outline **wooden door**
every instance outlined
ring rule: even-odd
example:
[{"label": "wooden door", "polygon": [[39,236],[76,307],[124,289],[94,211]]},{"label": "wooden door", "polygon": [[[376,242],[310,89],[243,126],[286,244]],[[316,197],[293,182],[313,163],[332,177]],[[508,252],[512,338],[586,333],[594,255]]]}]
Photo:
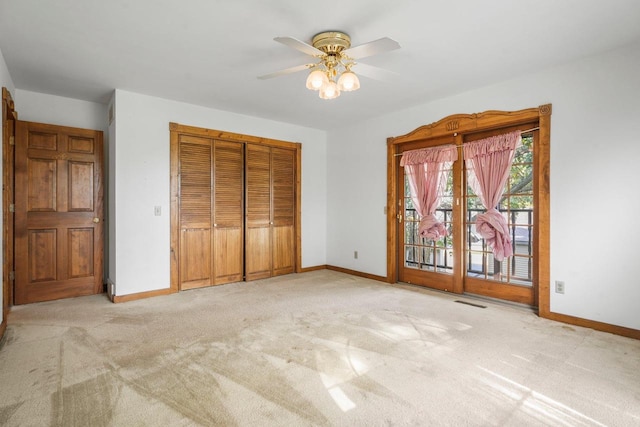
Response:
[{"label": "wooden door", "polygon": [[[463,257],[465,265],[464,280],[464,292],[536,306],[538,282],[536,272],[537,257],[534,253],[534,236],[536,232],[535,218],[537,217],[535,199],[537,187],[534,180],[537,143],[539,132],[536,130],[522,134],[522,144],[516,149],[512,166],[498,209],[504,216],[510,231],[514,255],[502,261],[495,260],[491,249],[475,229],[476,215],[487,211],[469,185],[464,185],[464,230],[465,240]],[[477,132],[465,136],[464,141],[469,142],[516,130],[537,129],[538,123],[534,122],[483,132]],[[469,166],[465,166],[465,176],[467,180],[472,171]]]},{"label": "wooden door", "polygon": [[179,135],[179,183],[180,201],[179,212],[180,234],[180,289],[190,289],[238,281],[243,279],[243,188],[244,168],[242,144],[217,140],[189,135]]},{"label": "wooden door", "polygon": [[272,201],[273,207],[272,238],[273,276],[293,273],[295,269],[295,172],[295,151],[276,148],[272,148],[271,158],[272,180]]},{"label": "wooden door", "polygon": [[[398,281],[429,287],[445,291],[453,291],[456,286],[456,279],[459,267],[456,263],[460,258],[456,250],[460,245],[460,235],[457,229],[459,222],[459,214],[456,210],[453,202],[457,195],[459,187],[453,178],[459,169],[459,162],[454,162],[448,170],[449,179],[440,195],[440,205],[436,211],[435,215],[445,226],[448,231],[448,235],[438,240],[423,239],[418,233],[420,218],[413,204],[410,193],[408,181],[403,167],[398,166],[397,188],[398,220]],[[402,145],[400,152],[436,146],[455,144],[455,139],[451,137],[443,138]],[[396,160],[400,165],[400,156]]]},{"label": "wooden door", "polygon": [[214,274],[214,283],[219,284],[235,282],[243,280],[244,270],[244,195],[243,191],[244,183],[244,156],[243,145],[235,142],[215,141],[214,146]]},{"label": "wooden door", "polygon": [[212,141],[208,138],[203,138],[187,135],[179,135],[179,195],[180,253],[180,289],[191,289],[210,285],[215,282],[213,274],[213,237],[212,233],[213,215],[213,158]]},{"label": "wooden door", "polygon": [[271,202],[272,196],[271,169],[271,147],[249,144],[246,147],[246,211],[245,270],[246,280],[253,280],[272,276],[271,226],[272,222]]},{"label": "wooden door", "polygon": [[28,122],[18,121],[16,132],[15,163],[15,303],[21,304],[100,293],[103,288],[103,136],[101,131],[88,130]]},{"label": "wooden door", "polygon": [[295,178],[296,168],[295,163],[296,155],[295,150],[247,144],[246,165],[247,186],[246,197],[246,279],[251,280],[295,272],[295,206],[296,182]]}]

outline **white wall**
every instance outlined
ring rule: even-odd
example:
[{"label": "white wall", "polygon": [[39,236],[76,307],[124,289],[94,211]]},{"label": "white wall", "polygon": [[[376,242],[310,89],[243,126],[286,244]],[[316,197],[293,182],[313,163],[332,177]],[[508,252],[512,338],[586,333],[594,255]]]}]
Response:
[{"label": "white wall", "polygon": [[[15,96],[15,87],[11,75],[10,75],[1,50],[0,51],[0,88],[5,87],[8,89],[12,96]],[[3,302],[4,292],[0,288],[0,322],[4,317],[4,300]],[[0,241],[0,254],[4,254],[4,242]],[[0,263],[0,278],[3,277],[3,271],[4,263]],[[0,160],[0,177],[3,176],[3,162]],[[0,215],[0,230],[3,230],[3,222],[2,215]],[[1,132],[0,141],[3,144],[4,132]],[[0,213],[3,208],[2,204],[3,202],[2,198],[0,198]],[[1,148],[3,145],[0,145]]]},{"label": "white wall", "polygon": [[105,131],[105,145],[106,143],[106,132],[108,131],[107,106],[103,104],[63,97],[17,89],[14,98],[20,120],[89,129]]},{"label": "white wall", "polygon": [[[452,114],[481,112],[488,110],[518,110],[552,102],[551,139],[551,282],[562,279],[566,284],[565,295],[551,293],[551,311],[640,330],[640,281],[636,270],[640,240],[640,228],[637,221],[640,205],[636,187],[640,179],[640,101],[640,44],[628,47],[492,86],[472,91],[333,131],[328,134],[328,223],[327,263],[382,276],[386,275],[386,224],[383,208],[386,203],[386,138],[404,134],[422,125],[432,123]],[[359,250],[359,259],[353,260],[353,250]]]},{"label": "white wall", "polygon": [[[115,257],[117,272],[116,295],[122,295],[170,287],[170,187],[169,122],[302,143],[302,267],[326,264],[326,133],[322,131],[246,116],[138,94],[116,89],[115,98],[115,144],[112,161],[114,166],[115,182],[110,190],[115,196],[115,232],[110,251]],[[155,205],[161,206],[162,216],[154,216]]]}]

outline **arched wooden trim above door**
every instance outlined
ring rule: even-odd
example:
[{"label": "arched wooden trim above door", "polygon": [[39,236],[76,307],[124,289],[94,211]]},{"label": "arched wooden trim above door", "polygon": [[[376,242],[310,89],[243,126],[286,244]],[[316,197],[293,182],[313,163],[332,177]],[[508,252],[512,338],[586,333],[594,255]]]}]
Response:
[{"label": "arched wooden trim above door", "polygon": [[[534,122],[539,122],[539,142],[537,146],[534,183],[539,190],[535,200],[538,211],[536,236],[538,263],[537,273],[538,281],[538,309],[541,316],[548,317],[550,313],[550,294],[549,219],[550,215],[549,202],[550,124],[552,105],[546,104],[538,107],[516,111],[499,111],[493,110],[472,114],[457,114],[446,117],[434,123],[422,126],[404,135],[387,138],[387,281],[394,284],[398,278],[397,245],[398,240],[397,224],[398,207],[396,203],[397,197],[397,176],[399,164],[396,157],[402,144],[448,136],[455,137],[458,144],[462,144],[462,135]],[[453,292],[463,292],[460,288]]]},{"label": "arched wooden trim above door", "polygon": [[170,226],[171,230],[170,239],[171,252],[170,265],[170,292],[177,292],[179,288],[179,243],[178,204],[179,195],[178,182],[178,141],[179,135],[183,134],[226,141],[295,150],[295,224],[294,228],[295,250],[295,273],[302,272],[301,240],[301,143],[285,141],[230,132],[203,128],[169,122],[170,138],[170,207],[171,213]]}]

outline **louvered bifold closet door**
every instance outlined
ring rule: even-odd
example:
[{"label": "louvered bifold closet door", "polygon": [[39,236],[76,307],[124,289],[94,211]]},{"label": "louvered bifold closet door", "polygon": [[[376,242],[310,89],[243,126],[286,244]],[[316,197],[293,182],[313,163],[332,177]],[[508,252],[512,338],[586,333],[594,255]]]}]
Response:
[{"label": "louvered bifold closet door", "polygon": [[220,284],[241,281],[243,277],[244,235],[243,224],[244,208],[244,160],[243,145],[235,142],[216,141],[214,146],[214,258],[215,284]]},{"label": "louvered bifold closet door", "polygon": [[271,188],[271,151],[269,147],[247,144],[246,149],[246,212],[245,269],[246,280],[253,280],[272,276],[271,227],[271,199],[272,195]]},{"label": "louvered bifold closet door", "polygon": [[213,271],[212,222],[213,187],[212,170],[212,141],[208,139],[185,135],[181,135],[179,147],[179,188],[180,200],[179,213],[180,235],[180,287],[182,290],[206,286],[214,283]]},{"label": "louvered bifold closet door", "polygon": [[295,268],[295,185],[295,151],[276,148],[272,148],[271,158],[272,180],[272,197],[273,213],[272,238],[273,276],[277,275],[293,273]]}]

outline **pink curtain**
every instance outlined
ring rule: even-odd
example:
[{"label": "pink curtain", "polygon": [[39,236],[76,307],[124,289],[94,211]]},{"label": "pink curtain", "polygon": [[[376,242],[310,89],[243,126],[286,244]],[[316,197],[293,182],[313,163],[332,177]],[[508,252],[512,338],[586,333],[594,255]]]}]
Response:
[{"label": "pink curtain", "polygon": [[520,145],[521,135],[519,131],[513,132],[463,144],[464,156],[466,167],[472,171],[468,176],[468,183],[478,196],[487,211],[476,216],[476,230],[487,242],[493,253],[496,260],[501,261],[505,258],[513,255],[512,242],[505,217],[496,209],[503,194],[505,185],[509,175],[516,148]]},{"label": "pink curtain", "polygon": [[425,238],[435,240],[447,235],[445,225],[436,219],[435,212],[440,203],[440,195],[446,186],[447,178],[451,163],[457,159],[458,153],[455,145],[434,147],[404,152],[401,161],[401,166],[404,166],[405,174],[408,178],[412,202],[420,218],[419,229],[419,235]]}]

